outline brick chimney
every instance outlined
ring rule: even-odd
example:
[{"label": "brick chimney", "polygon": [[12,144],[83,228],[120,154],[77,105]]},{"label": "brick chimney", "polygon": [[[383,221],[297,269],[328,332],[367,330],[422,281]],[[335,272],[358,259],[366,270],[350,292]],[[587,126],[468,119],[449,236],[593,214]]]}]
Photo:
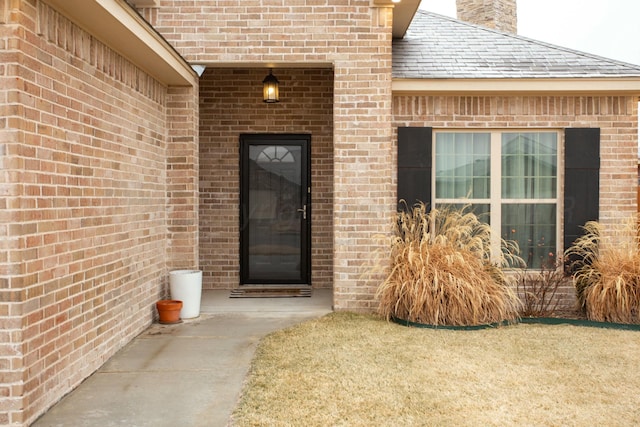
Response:
[{"label": "brick chimney", "polygon": [[464,21],[494,29],[500,31],[517,34],[517,7],[516,0],[456,0],[458,19]]}]

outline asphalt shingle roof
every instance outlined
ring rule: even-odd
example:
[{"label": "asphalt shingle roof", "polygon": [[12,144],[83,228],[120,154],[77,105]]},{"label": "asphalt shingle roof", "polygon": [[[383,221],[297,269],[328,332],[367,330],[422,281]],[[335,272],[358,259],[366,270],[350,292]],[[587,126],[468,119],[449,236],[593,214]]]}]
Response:
[{"label": "asphalt shingle roof", "polygon": [[511,34],[504,33],[433,13],[418,10],[404,38],[393,41],[393,78],[399,79],[474,78],[574,78],[597,77],[640,77],[640,66],[626,63],[542,42]]}]

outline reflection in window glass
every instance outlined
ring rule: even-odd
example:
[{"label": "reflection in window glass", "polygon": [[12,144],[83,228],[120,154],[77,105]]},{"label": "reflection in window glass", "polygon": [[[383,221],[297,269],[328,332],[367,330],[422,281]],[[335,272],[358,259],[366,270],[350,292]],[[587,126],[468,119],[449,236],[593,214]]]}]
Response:
[{"label": "reflection in window glass", "polygon": [[502,197],[511,199],[556,198],[557,157],[556,133],[503,133],[502,138]]},{"label": "reflection in window glass", "polygon": [[555,265],[556,249],[556,204],[503,204],[502,209],[502,237],[506,240],[512,240],[518,243],[520,250],[520,255],[524,260],[529,268],[551,267]]}]

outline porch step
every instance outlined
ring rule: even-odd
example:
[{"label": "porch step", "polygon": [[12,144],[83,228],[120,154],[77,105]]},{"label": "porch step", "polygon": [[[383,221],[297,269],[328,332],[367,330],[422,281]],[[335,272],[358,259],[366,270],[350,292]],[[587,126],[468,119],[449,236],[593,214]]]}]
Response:
[{"label": "porch step", "polygon": [[311,297],[312,291],[311,286],[298,287],[300,286],[294,286],[262,285],[244,285],[239,288],[233,289],[230,294],[230,298],[275,298],[298,297]]}]

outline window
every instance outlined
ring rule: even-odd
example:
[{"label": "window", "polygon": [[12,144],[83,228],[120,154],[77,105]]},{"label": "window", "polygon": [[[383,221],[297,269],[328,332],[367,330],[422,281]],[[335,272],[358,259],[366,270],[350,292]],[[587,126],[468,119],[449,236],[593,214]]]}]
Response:
[{"label": "window", "polygon": [[[255,159],[257,163],[291,163],[295,162],[295,158],[289,150],[288,148],[281,146],[266,146],[258,153]],[[250,155],[254,155],[253,151]],[[259,146],[254,148],[260,148]]]},{"label": "window", "polygon": [[[538,268],[555,264],[558,238],[558,132],[477,131],[467,132],[436,131],[434,153],[434,206],[461,206],[467,204],[491,225],[494,235],[518,242],[522,257],[530,268]],[[499,251],[499,240],[496,236],[494,240],[494,251]]]}]

